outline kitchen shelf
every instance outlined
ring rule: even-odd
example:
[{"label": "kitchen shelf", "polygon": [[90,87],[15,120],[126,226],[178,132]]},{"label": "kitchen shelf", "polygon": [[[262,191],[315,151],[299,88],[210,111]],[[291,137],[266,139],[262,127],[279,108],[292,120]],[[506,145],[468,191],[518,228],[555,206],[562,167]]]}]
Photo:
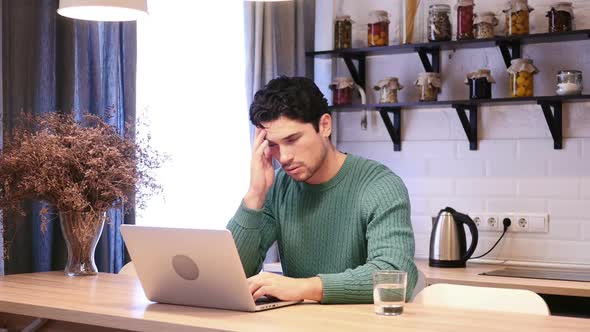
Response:
[{"label": "kitchen shelf", "polygon": [[[590,95],[573,95],[571,96],[549,96],[527,97],[504,98],[473,100],[461,100],[426,102],[415,102],[371,104],[357,104],[333,106],[329,107],[330,111],[335,112],[356,112],[364,110],[374,110],[379,111],[394,144],[394,151],[401,151],[401,110],[404,108],[422,108],[445,107],[455,108],[470,143],[470,150],[477,150],[477,142],[478,110],[480,105],[510,105],[529,104],[533,101],[540,106],[545,118],[554,141],[554,149],[562,149],[563,145],[562,118],[562,102],[577,102],[590,100]],[[394,117],[394,122],[390,119],[388,113],[393,113]],[[469,111],[469,119],[466,115],[466,111]]]},{"label": "kitchen shelf", "polygon": [[[547,43],[557,43],[590,39],[590,29],[566,32],[546,33],[484,39],[477,39],[454,41],[447,41],[374,47],[354,48],[308,52],[306,56],[321,58],[342,58],[356,84],[366,89],[366,65],[367,57],[381,55],[389,55],[413,53],[418,54],[425,70],[429,72],[440,72],[440,52],[444,50],[470,49],[492,47],[498,47],[507,68],[512,60],[521,57],[523,45]],[[471,150],[477,150],[478,140],[477,134],[478,120],[478,109],[480,105],[511,104],[529,104],[533,102],[540,106],[545,118],[554,141],[554,149],[562,149],[563,145],[562,103],[579,101],[590,100],[590,95],[580,95],[576,96],[548,96],[488,99],[484,100],[459,100],[428,102],[408,102],[389,104],[348,105],[344,106],[330,107],[333,112],[355,112],[370,109],[378,110],[392,139],[395,151],[401,151],[401,128],[402,118],[401,109],[406,108],[417,108],[450,107],[455,108],[468,139]],[[388,114],[393,113],[393,122]]]},{"label": "kitchen shelf", "polygon": [[585,40],[590,39],[590,29],[565,32],[531,34],[520,36],[498,37],[487,39],[476,39],[453,41],[446,41],[422,43],[396,45],[377,47],[351,48],[345,49],[306,52],[306,56],[310,56],[323,58],[350,57],[354,58],[368,56],[413,53],[419,48],[428,49],[452,50],[461,49],[495,47],[503,43],[514,43],[518,42],[522,45],[526,45],[544,43],[548,43]]},{"label": "kitchen shelf", "polygon": [[328,108],[333,112],[357,112],[363,110],[386,108],[423,108],[444,107],[446,106],[451,107],[456,104],[465,105],[488,105],[503,104],[507,105],[530,104],[530,102],[572,102],[590,100],[590,94],[585,94],[583,95],[559,96],[518,97],[510,98],[480,99],[481,100],[458,100],[427,102],[412,102],[392,103],[370,104],[358,104],[331,106]]}]

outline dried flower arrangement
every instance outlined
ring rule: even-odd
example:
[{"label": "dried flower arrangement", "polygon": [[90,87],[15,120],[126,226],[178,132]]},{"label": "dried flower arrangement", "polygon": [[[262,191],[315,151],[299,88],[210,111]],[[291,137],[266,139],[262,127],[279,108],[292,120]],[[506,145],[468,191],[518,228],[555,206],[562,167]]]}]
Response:
[{"label": "dried flower arrangement", "polygon": [[[127,135],[121,136],[115,128],[98,116],[86,114],[77,122],[73,115],[52,112],[41,115],[23,115],[21,124],[15,128],[5,140],[5,144],[0,158],[0,209],[4,210],[4,217],[7,211],[24,214],[22,203],[29,198],[47,202],[60,212],[81,212],[101,216],[111,208],[138,206],[143,207],[148,196],[162,192],[162,187],[156,183],[153,173],[167,158],[150,147],[149,136],[145,139],[135,139]],[[48,209],[41,210],[42,230],[46,229]]]}]

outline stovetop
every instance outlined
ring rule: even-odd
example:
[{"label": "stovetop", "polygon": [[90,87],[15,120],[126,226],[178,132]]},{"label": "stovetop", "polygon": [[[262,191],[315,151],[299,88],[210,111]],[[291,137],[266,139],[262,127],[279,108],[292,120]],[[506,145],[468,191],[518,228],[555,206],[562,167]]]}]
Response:
[{"label": "stovetop", "polygon": [[571,281],[590,282],[590,270],[568,270],[546,269],[524,268],[506,268],[482,273],[481,275],[495,276],[516,277],[524,278],[543,279],[558,280]]}]

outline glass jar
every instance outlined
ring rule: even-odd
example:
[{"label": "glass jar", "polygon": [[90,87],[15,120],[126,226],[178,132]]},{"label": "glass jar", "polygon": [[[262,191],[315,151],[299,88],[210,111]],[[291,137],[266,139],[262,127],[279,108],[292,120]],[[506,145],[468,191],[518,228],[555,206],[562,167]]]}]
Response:
[{"label": "glass jar", "polygon": [[474,37],[473,29],[474,19],[474,0],[458,0],[456,8],[457,8],[457,40],[473,39]]},{"label": "glass jar", "polygon": [[493,12],[484,12],[476,16],[474,23],[475,29],[475,38],[480,39],[487,39],[495,37],[494,28],[498,25],[498,21]]},{"label": "glass jar", "polygon": [[529,13],[534,10],[530,6],[529,8],[527,0],[512,0],[507,3],[508,7],[504,11],[506,18],[506,36],[520,35],[524,35],[529,34]]},{"label": "glass jar", "polygon": [[468,74],[465,82],[469,87],[469,99],[492,99],[492,84],[496,82],[491,75],[491,71],[487,69],[482,69]]},{"label": "glass jar", "polygon": [[421,102],[433,101],[437,101],[438,93],[440,93],[441,87],[441,79],[439,73],[431,72],[426,72],[424,73],[420,73],[418,78],[415,82],[415,84],[419,89]]},{"label": "glass jar", "polygon": [[511,65],[508,69],[509,76],[510,96],[513,97],[530,97],[534,96],[534,76],[538,71],[534,65],[532,59],[520,58],[511,61]]},{"label": "glass jar", "polygon": [[346,77],[336,77],[330,86],[329,86],[332,91],[333,95],[333,101],[332,103],[334,106],[339,105],[348,105],[352,103],[353,92],[355,88],[355,84],[352,78]]},{"label": "glass jar", "polygon": [[399,82],[398,77],[390,77],[379,81],[374,87],[374,90],[380,91],[379,103],[398,103],[398,91],[404,88]]},{"label": "glass jar", "polygon": [[334,49],[350,48],[352,44],[352,25],[353,21],[349,15],[345,15],[341,16],[338,16],[335,21],[334,36]]},{"label": "glass jar", "polygon": [[429,13],[427,29],[428,37],[428,41],[448,41],[452,39],[451,30],[452,32],[450,17],[450,6],[443,4],[434,4],[429,6]]},{"label": "glass jar", "polygon": [[386,11],[380,10],[377,10],[370,12],[369,16],[368,33],[367,37],[368,39],[368,44],[370,47],[377,46],[388,46],[389,42],[389,15]]},{"label": "glass jar", "polygon": [[546,17],[548,17],[548,32],[564,32],[573,30],[573,10],[571,2],[561,2],[551,7],[551,8],[547,13]]},{"label": "glass jar", "polygon": [[557,77],[557,89],[556,93],[561,96],[568,95],[577,95],[582,94],[583,86],[582,72],[575,70],[564,70],[558,72]]}]

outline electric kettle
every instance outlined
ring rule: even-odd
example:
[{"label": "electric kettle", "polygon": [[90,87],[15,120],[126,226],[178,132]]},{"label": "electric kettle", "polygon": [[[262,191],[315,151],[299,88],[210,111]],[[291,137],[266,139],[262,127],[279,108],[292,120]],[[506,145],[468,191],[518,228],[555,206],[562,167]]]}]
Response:
[{"label": "electric kettle", "polygon": [[[433,226],[430,241],[430,248],[429,265],[435,267],[465,267],[467,261],[473,254],[477,245],[478,239],[478,231],[475,223],[468,215],[460,213],[449,207],[440,211],[436,219],[433,218]],[[471,243],[468,249],[466,249],[466,237],[463,225],[468,225],[471,235]]]}]

